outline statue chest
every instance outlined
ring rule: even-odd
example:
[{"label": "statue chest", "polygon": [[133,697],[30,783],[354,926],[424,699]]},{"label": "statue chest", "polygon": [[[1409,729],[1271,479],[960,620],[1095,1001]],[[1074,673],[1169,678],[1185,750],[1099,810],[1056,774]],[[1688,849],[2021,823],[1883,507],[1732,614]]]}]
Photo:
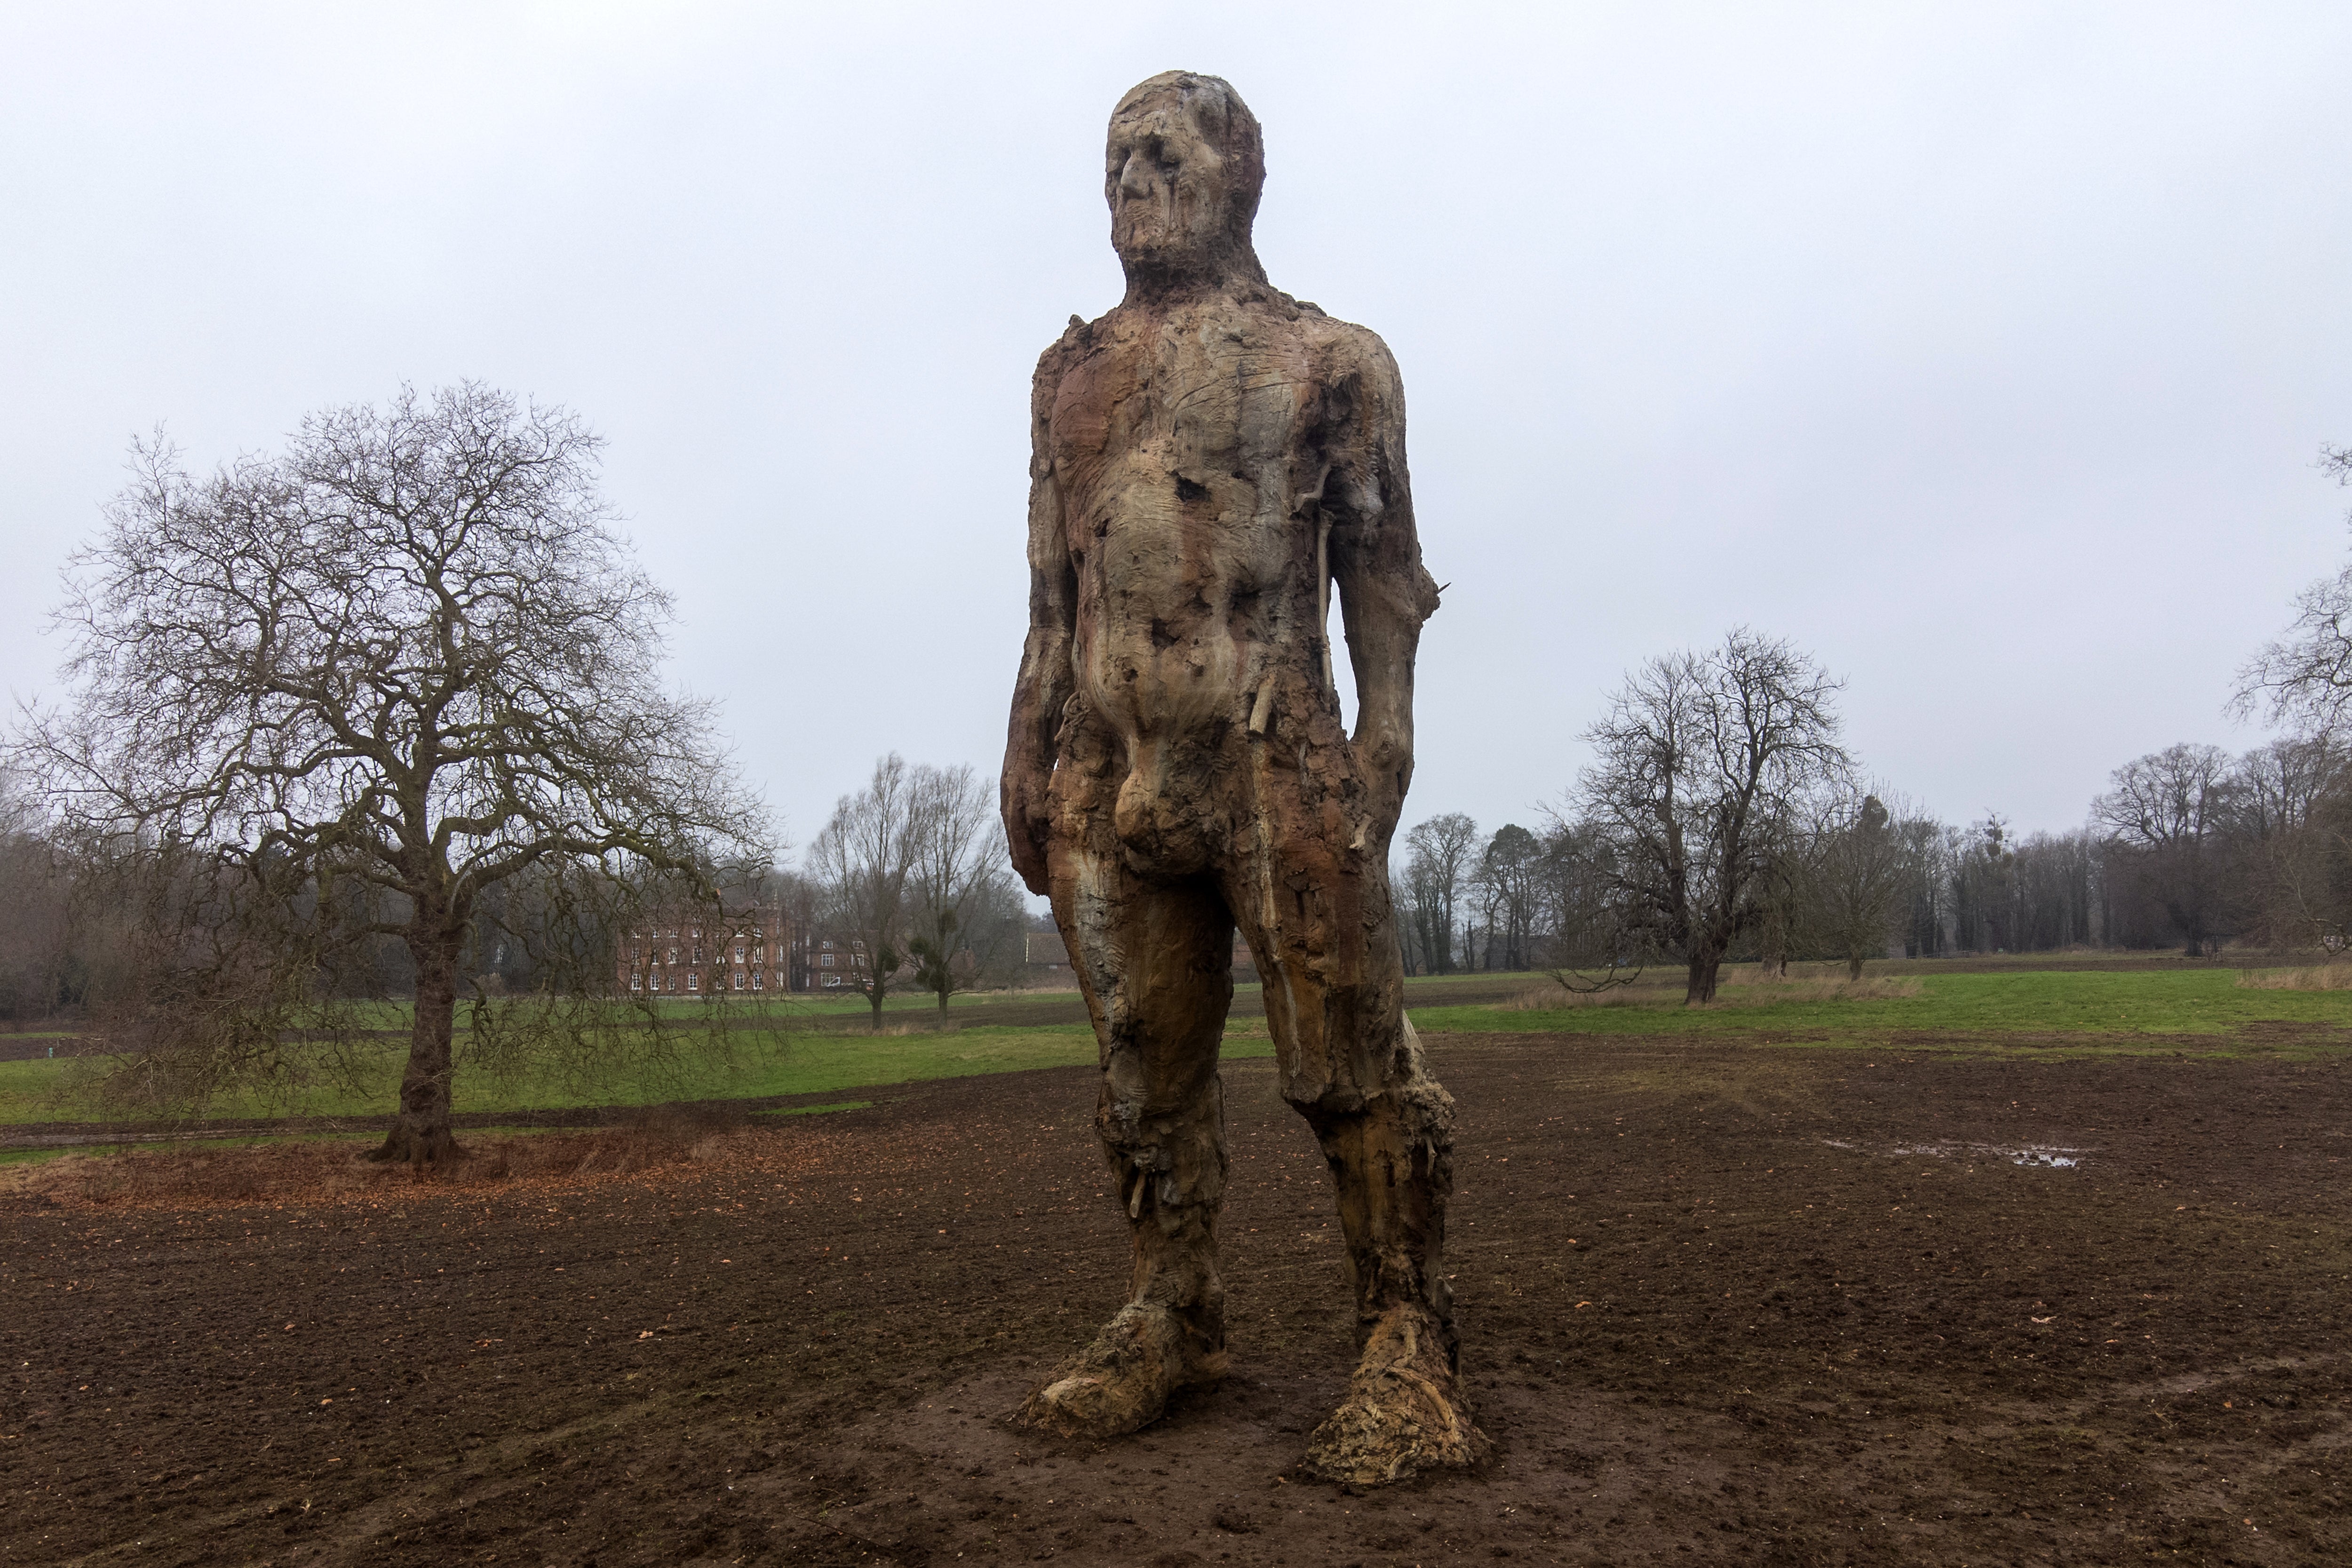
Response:
[{"label": "statue chest", "polygon": [[1050,419],[1049,451],[1066,499],[1086,511],[1107,498],[1098,493],[1109,479],[1122,489],[1149,474],[1171,489],[1215,491],[1240,480],[1255,492],[1279,491],[1312,434],[1318,399],[1312,355],[1298,333],[1212,322],[1170,321],[1150,331],[1115,332],[1069,367],[1057,385]]}]

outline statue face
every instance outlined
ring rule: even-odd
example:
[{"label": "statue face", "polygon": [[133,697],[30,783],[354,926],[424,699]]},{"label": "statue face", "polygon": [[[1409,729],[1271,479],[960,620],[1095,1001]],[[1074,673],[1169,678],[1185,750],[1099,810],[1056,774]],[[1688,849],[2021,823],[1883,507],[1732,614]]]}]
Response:
[{"label": "statue face", "polygon": [[1213,257],[1229,235],[1235,193],[1229,163],[1204,134],[1175,92],[1157,92],[1121,108],[1110,123],[1108,147],[1106,195],[1112,215],[1112,244],[1124,263],[1164,266]]}]

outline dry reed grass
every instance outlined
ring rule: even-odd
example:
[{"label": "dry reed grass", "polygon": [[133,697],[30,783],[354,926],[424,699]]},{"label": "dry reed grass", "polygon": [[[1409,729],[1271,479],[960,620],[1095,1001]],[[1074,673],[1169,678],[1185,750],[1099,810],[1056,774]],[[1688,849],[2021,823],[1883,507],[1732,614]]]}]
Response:
[{"label": "dry reed grass", "polygon": [[2352,961],[2335,961],[2309,967],[2240,972],[2236,983],[2239,987],[2269,990],[2314,991],[2335,991],[2352,990]]},{"label": "dry reed grass", "polygon": [[50,1161],[0,1169],[0,1194],[60,1207],[185,1207],[259,1204],[312,1205],[437,1191],[491,1188],[518,1184],[572,1184],[628,1176],[670,1165],[723,1158],[750,1130],[742,1113],[661,1107],[623,1126],[583,1131],[460,1137],[469,1157],[445,1168],[420,1169],[367,1160],[369,1145],[345,1141],[303,1141],[232,1148],[137,1150],[121,1152],[71,1152]]}]

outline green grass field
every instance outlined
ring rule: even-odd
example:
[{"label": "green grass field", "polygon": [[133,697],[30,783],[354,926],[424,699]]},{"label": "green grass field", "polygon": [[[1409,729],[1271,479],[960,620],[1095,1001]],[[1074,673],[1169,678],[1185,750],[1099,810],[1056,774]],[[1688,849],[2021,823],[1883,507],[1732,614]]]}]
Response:
[{"label": "green grass field", "polygon": [[1556,1007],[1436,1006],[1413,1008],[1415,1026],[1425,1033],[1476,1032],[1762,1037],[1789,1043],[1872,1046],[1916,1037],[1943,1037],[1949,1048],[1979,1049],[2007,1036],[2080,1035],[2079,1049],[2128,1048],[2150,1037],[2208,1036],[2217,1049],[2230,1046],[2252,1026],[2268,1024],[2352,1026],[2352,993],[2256,989],[2238,984],[2238,972],[2212,968],[2164,970],[1981,973],[1918,975],[1914,995],[1843,997],[1819,994],[1821,984],[1795,984],[1784,997],[1770,985],[1727,985],[1714,1006],[1685,1008],[1680,985],[1635,987],[1619,1005],[1612,997]]},{"label": "green grass field", "polygon": [[[2010,1049],[2103,1053],[2337,1054],[2352,1048],[2352,994],[2242,987],[2233,970],[2150,968],[2117,971],[1924,973],[1892,983],[1916,994],[1844,996],[1820,980],[1782,987],[1734,981],[1712,1007],[1684,1008],[1678,985],[1657,981],[1568,1006],[1497,1003],[1496,996],[1541,997],[1548,984],[1539,977],[1457,976],[1408,982],[1412,1018],[1435,1049],[1449,1032],[1697,1037],[1752,1043],[1999,1053]],[[927,997],[893,999],[881,1036],[849,1027],[866,1010],[856,1000],[791,999],[746,1013],[731,1060],[687,1059],[635,1079],[585,1085],[551,1077],[509,1081],[460,1074],[457,1100],[459,1111],[495,1113],[583,1106],[831,1093],[862,1087],[1087,1063],[1097,1047],[1076,998],[1030,995],[959,997],[942,1029]],[[389,1037],[355,1084],[224,1101],[210,1108],[215,1117],[379,1116],[393,1104],[403,1046]],[[89,1112],[61,1096],[77,1064],[67,1059],[0,1062],[0,1125],[82,1120]],[[1271,1053],[1263,1017],[1235,1017],[1224,1053],[1241,1058]],[[2288,1040],[2260,1026],[2301,1026]],[[1059,1011],[1068,1022],[1031,1021]],[[992,1012],[1022,1023],[992,1024]]]}]

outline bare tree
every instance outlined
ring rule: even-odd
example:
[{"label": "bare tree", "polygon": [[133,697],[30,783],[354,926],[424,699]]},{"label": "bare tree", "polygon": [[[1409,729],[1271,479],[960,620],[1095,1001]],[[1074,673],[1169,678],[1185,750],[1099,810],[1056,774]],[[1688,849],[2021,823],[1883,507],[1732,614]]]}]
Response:
[{"label": "bare tree", "polygon": [[2246,864],[2252,913],[2263,937],[2284,945],[2334,942],[2339,948],[2352,927],[2352,760],[2343,741],[2325,732],[2306,738],[2281,740],[2249,752],[2238,762],[2232,779],[2230,829],[2238,852]]},{"label": "bare tree", "polygon": [[2218,746],[2182,742],[2128,763],[2112,774],[2113,788],[2093,802],[2093,817],[2140,872],[2190,955],[2203,954],[2219,941],[2227,846],[2225,836],[2234,786],[2231,758]]},{"label": "bare tree", "polygon": [[[2337,730],[2352,716],[2352,562],[2333,576],[2308,586],[2294,601],[2295,617],[2288,636],[2269,644],[2242,670],[2232,707],[2242,717],[2264,709],[2273,721],[2310,734]],[[2320,467],[2343,484],[2352,484],[2352,448],[2323,447]]]},{"label": "bare tree", "polygon": [[1453,973],[1458,909],[1478,847],[1475,821],[1462,813],[1449,813],[1423,821],[1407,834],[1408,856],[1405,875],[1410,914],[1426,956],[1428,972],[1440,974]]},{"label": "bare tree", "polygon": [[72,938],[72,886],[56,845],[45,828],[37,796],[16,770],[0,763],[0,1016],[19,1028],[31,1020],[51,1016],[79,990],[79,957]]},{"label": "bare tree", "polygon": [[1786,642],[1736,628],[1717,649],[1657,658],[1631,674],[1603,719],[1584,732],[1599,756],[1580,775],[1559,818],[1589,824],[1609,846],[1611,874],[1627,917],[1641,928],[1626,939],[1682,956],[1687,967],[1687,1003],[1712,1001],[1725,952],[1759,918],[1759,894],[1807,801],[1849,770],[1832,700],[1841,684]]},{"label": "bare tree", "polygon": [[1874,793],[1854,797],[1850,795],[1837,798],[1821,826],[1806,876],[1810,921],[1827,947],[1846,958],[1851,979],[1861,979],[1865,959],[1883,954],[1900,911],[1910,871],[1904,838],[1895,826],[1895,816]]},{"label": "bare tree", "polygon": [[1475,875],[1489,927],[1486,968],[1495,969],[1498,957],[1501,968],[1515,972],[1528,969],[1532,962],[1529,951],[1542,847],[1533,833],[1513,823],[1497,829],[1481,854]]},{"label": "bare tree", "polygon": [[943,1018],[954,992],[969,988],[992,967],[1003,932],[1003,921],[987,918],[998,912],[1012,879],[994,791],[982,783],[968,764],[940,769],[919,763],[908,782],[908,950],[913,961],[913,984],[934,994]]},{"label": "bare tree", "polygon": [[1648,927],[1630,911],[1618,876],[1613,844],[1596,824],[1563,817],[1556,808],[1547,806],[1548,826],[1533,871],[1534,887],[1530,960],[1569,991],[1591,992],[1633,983],[1657,954],[1648,943]]},{"label": "bare tree", "polygon": [[895,752],[879,760],[866,787],[840,798],[829,822],[810,844],[806,870],[823,889],[825,921],[853,944],[848,956],[850,983],[870,1005],[872,1027],[879,1032],[885,996],[902,979],[908,881],[917,854],[916,788],[907,763]]},{"label": "bare tree", "polygon": [[[452,1156],[453,1023],[467,944],[486,891],[511,878],[557,866],[585,866],[616,887],[635,872],[675,870],[699,883],[723,857],[764,859],[762,815],[731,781],[705,705],[671,695],[657,678],[669,599],[632,561],[594,488],[598,440],[574,416],[471,384],[308,416],[280,458],[247,457],[199,480],[161,440],[134,447],[134,481],[110,504],[103,537],[74,556],[58,622],[72,637],[67,707],[28,716],[16,752],[42,771],[59,815],[92,840],[214,857],[240,918],[212,929],[225,936],[268,903],[401,942],[414,968],[414,1019],[398,1111],[377,1157],[434,1162]],[[282,941],[277,951],[307,964],[319,953]]]}]

